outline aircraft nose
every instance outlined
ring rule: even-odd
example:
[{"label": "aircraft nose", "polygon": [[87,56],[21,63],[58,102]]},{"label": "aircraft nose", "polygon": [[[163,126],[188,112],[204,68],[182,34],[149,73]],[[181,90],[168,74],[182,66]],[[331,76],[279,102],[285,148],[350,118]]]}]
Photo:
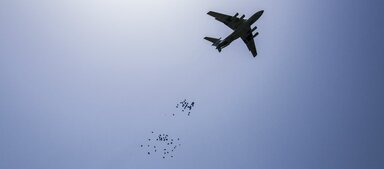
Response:
[{"label": "aircraft nose", "polygon": [[262,10],[260,11],[259,12],[261,16],[264,12],[264,10]]}]

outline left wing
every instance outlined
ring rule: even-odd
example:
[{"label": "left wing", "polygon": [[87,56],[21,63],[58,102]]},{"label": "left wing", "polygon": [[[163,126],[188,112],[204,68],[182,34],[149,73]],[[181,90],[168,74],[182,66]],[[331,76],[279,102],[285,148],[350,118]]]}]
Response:
[{"label": "left wing", "polygon": [[250,28],[249,29],[246,34],[245,34],[241,37],[243,41],[247,46],[248,50],[251,52],[254,57],[256,57],[257,53],[256,46],[255,47],[254,37],[258,35],[258,33],[257,33],[254,35],[252,35],[252,32]]},{"label": "left wing", "polygon": [[241,18],[241,19],[237,17],[238,13],[234,16],[231,16],[215,12],[211,11],[210,10],[207,14],[211,16],[215,17],[215,19],[223,23],[229,27],[234,30],[235,29],[236,29],[239,24],[240,26],[239,22],[244,22],[245,20]]}]

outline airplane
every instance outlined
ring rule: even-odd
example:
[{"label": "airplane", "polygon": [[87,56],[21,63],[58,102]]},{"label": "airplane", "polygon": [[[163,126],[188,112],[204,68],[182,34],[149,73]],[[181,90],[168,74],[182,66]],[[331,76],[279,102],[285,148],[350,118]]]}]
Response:
[{"label": "airplane", "polygon": [[241,38],[243,41],[247,46],[248,50],[252,53],[253,57],[256,57],[257,53],[256,46],[255,47],[254,37],[255,37],[260,33],[256,32],[253,36],[253,32],[257,29],[256,25],[255,27],[251,29],[251,25],[257,21],[261,16],[263,14],[264,10],[262,10],[257,12],[248,19],[244,19],[245,15],[242,15],[240,18],[238,17],[239,13],[237,13],[233,16],[231,16],[211,11],[210,10],[207,14],[213,17],[217,20],[223,23],[229,27],[233,30],[233,32],[223,40],[215,38],[209,37],[204,37],[204,39],[209,41],[213,43],[212,46],[215,46],[218,51],[221,52],[221,50],[227,46],[235,40],[239,38]]}]

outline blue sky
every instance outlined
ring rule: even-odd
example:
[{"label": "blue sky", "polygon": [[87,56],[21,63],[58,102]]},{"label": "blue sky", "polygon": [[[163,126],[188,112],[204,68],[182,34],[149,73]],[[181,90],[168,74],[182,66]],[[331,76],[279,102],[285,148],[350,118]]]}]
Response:
[{"label": "blue sky", "polygon": [[[249,0],[229,1],[190,1],[162,0],[156,1],[88,0],[50,1],[38,0],[33,2],[29,1],[0,1],[0,168],[63,168],[118,169],[122,168],[143,169],[162,168],[279,169],[305,169],[309,168],[328,169],[378,169],[384,167],[383,104],[384,97],[383,58],[383,3],[376,1],[330,1],[297,0],[287,1],[253,1]],[[265,10],[264,14],[256,24],[260,33],[256,40],[259,55],[253,59],[241,40],[236,41],[219,53],[207,42],[203,40],[203,36],[224,37],[230,33],[230,29],[205,14],[211,10],[232,15],[238,12],[248,17],[259,10]],[[182,139],[183,145],[175,154],[173,159],[162,159],[158,156],[149,156],[139,147],[148,137],[151,131],[166,133]],[[177,111],[174,106],[185,98],[196,101],[196,107],[190,117],[169,117],[170,113]]]}]

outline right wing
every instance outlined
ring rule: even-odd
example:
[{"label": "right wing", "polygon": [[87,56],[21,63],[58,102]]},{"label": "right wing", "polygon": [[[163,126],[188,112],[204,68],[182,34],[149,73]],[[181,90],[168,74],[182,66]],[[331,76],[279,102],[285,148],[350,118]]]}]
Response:
[{"label": "right wing", "polygon": [[235,16],[231,16],[215,12],[211,11],[210,10],[207,14],[213,17],[217,20],[223,23],[229,27],[234,30],[235,29],[236,29],[239,24],[239,22],[243,22],[244,20],[245,19],[241,19]]},{"label": "right wing", "polygon": [[[250,28],[249,29],[247,32],[249,32],[241,37],[243,41],[247,46],[248,50],[252,53],[253,57],[256,57],[257,53],[257,52],[254,40],[254,36],[253,34],[252,36],[252,32]],[[255,37],[256,36],[258,35],[255,35]],[[257,34],[259,33],[255,33]]]}]

